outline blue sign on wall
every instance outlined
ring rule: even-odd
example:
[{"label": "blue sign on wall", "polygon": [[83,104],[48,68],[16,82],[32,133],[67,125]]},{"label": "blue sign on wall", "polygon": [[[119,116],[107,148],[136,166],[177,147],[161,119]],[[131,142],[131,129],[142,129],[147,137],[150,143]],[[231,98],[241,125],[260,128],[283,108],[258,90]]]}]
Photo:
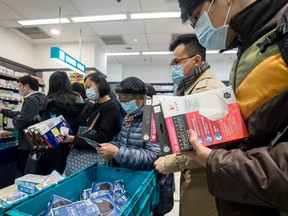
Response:
[{"label": "blue sign on wall", "polygon": [[85,75],[86,70],[86,66],[68,54],[64,52],[64,51],[57,47],[51,47],[50,50],[50,58],[60,63],[61,64],[66,66],[72,70],[80,73],[84,73]]}]

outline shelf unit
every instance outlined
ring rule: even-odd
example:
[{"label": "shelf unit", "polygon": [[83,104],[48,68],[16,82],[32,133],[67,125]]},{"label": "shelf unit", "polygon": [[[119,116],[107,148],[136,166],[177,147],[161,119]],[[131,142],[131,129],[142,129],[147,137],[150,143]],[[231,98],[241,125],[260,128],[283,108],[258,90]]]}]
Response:
[{"label": "shelf unit", "polygon": [[159,95],[159,94],[164,95],[168,95],[173,96],[174,94],[174,90],[175,88],[173,83],[151,83],[151,84],[154,88],[156,90],[156,94]]}]

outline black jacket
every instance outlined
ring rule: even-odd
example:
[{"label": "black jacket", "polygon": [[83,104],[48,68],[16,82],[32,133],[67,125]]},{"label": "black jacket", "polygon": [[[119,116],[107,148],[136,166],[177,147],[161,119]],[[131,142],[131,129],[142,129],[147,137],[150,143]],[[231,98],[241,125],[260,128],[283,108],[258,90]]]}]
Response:
[{"label": "black jacket", "polygon": [[[64,99],[68,98],[64,95],[59,97],[46,99],[44,107],[39,113],[42,121],[48,119],[52,117],[62,115],[70,126],[75,135],[76,134],[79,126],[77,121],[75,121],[80,114],[85,104],[80,102],[84,102],[83,101],[82,97],[77,98],[77,95],[74,99],[75,103]],[[62,174],[64,171],[66,164],[66,160],[70,150],[70,147],[68,143],[63,143],[53,149],[49,149],[45,151],[40,160],[38,174],[42,175],[46,175],[50,174],[54,170],[55,170]]]},{"label": "black jacket", "polygon": [[14,127],[18,130],[19,135],[18,136],[18,149],[27,150],[31,150],[31,146],[28,140],[24,134],[23,129],[24,129],[36,123],[34,120],[34,117],[37,116],[39,111],[43,108],[45,95],[39,92],[35,92],[30,95],[24,98],[24,102],[23,102],[21,111],[12,111],[7,109],[3,109],[0,111],[4,114],[3,115],[13,119],[13,123]]}]

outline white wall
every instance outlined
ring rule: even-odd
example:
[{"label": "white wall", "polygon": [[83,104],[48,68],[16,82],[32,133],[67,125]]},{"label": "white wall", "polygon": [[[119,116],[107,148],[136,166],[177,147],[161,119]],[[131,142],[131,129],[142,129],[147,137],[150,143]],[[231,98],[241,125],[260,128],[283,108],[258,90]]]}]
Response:
[{"label": "white wall", "polygon": [[34,52],[34,48],[33,44],[22,38],[16,34],[8,30],[1,27],[0,28],[0,56],[2,57],[10,60],[24,65],[33,68],[35,68]]},{"label": "white wall", "polygon": [[98,46],[93,47],[95,48],[93,58],[94,56],[94,64],[93,68],[94,67],[104,74],[106,75],[107,73],[107,57],[104,51]]},{"label": "white wall", "polygon": [[[39,44],[35,46],[35,68],[41,69],[56,68],[64,68],[66,67],[50,59],[50,47],[55,46],[59,46],[56,44]],[[81,62],[87,66],[85,67],[93,67],[95,66],[94,57],[94,44],[92,43],[83,43],[81,49]],[[75,44],[61,44],[60,49],[67,53],[73,57],[78,60],[80,60],[80,52],[79,45]]]},{"label": "white wall", "polygon": [[[154,66],[150,65],[134,66],[123,66],[122,77],[120,77],[120,75],[121,74],[117,73],[117,70],[121,71],[120,70],[119,66],[112,65],[108,65],[108,81],[112,81],[117,82],[122,80],[130,76],[135,76],[148,83],[172,83],[172,80],[170,74],[170,67],[166,65],[158,65]],[[229,75],[234,59],[233,57],[233,59],[229,59],[224,61],[209,61],[211,68],[219,79],[222,80],[229,80]]]},{"label": "white wall", "polygon": [[108,82],[118,82],[122,80],[123,78],[123,65],[121,64],[108,64],[107,67],[107,78]]}]

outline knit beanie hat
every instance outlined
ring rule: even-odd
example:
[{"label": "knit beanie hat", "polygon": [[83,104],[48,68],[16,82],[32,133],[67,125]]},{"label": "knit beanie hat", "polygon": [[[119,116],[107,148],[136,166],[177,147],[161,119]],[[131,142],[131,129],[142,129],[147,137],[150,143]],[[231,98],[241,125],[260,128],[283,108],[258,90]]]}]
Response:
[{"label": "knit beanie hat", "polygon": [[119,99],[124,98],[144,98],[145,95],[147,90],[146,91],[146,86],[144,82],[138,78],[136,77],[128,77],[116,85],[115,91],[118,95]]}]

